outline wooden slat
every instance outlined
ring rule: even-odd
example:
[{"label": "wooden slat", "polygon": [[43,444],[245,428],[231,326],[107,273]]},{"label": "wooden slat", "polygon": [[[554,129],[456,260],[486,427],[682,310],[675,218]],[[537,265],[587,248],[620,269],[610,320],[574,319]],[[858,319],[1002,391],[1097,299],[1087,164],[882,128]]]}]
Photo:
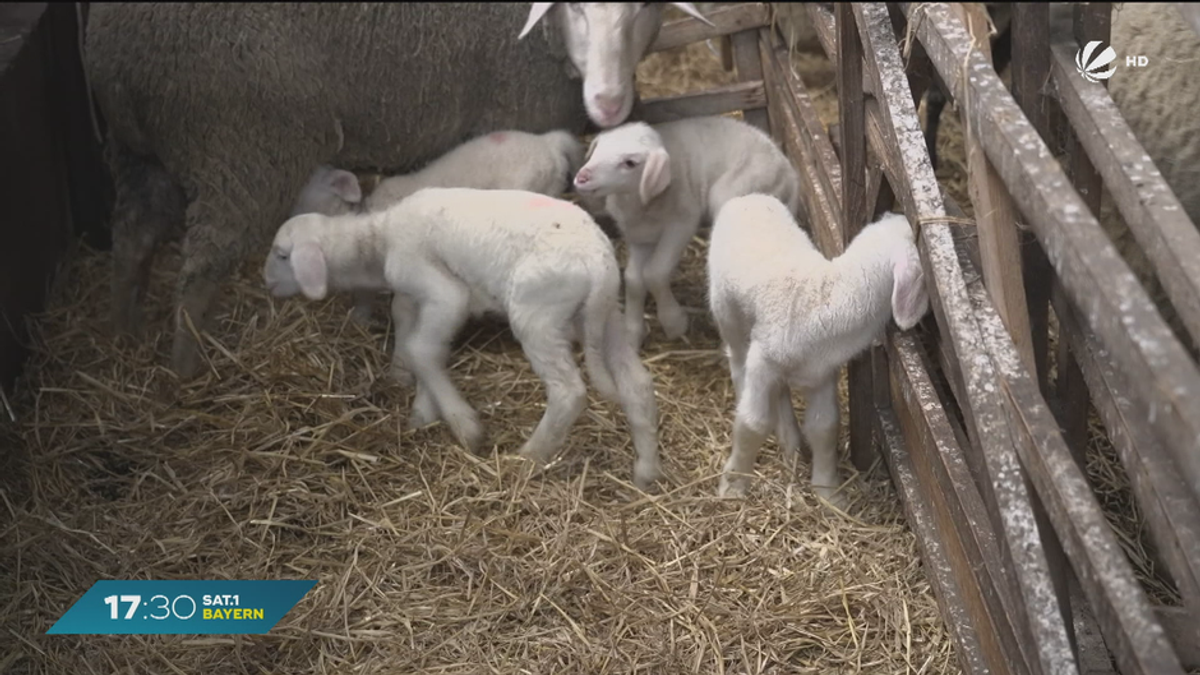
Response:
[{"label": "wooden slat", "polygon": [[[1034,127],[1044,139],[1050,136],[1050,113],[1044,87],[1050,69],[1045,51],[1048,40],[1049,7],[1048,3],[1016,3],[1012,9],[1012,59],[1011,63],[1012,95]],[[1022,265],[1033,352],[1039,384],[1045,392],[1048,381],[1048,320],[1053,271],[1049,261],[1033,233],[1027,231],[1022,233]]]},{"label": "wooden slat", "polygon": [[[990,625],[982,631],[976,630],[973,609],[979,606],[978,589],[969,569],[964,574],[952,565],[954,538],[948,535],[927,499],[918,479],[912,458],[906,448],[906,437],[901,435],[901,425],[891,407],[881,407],[876,410],[877,427],[881,440],[881,448],[906,512],[906,521],[916,537],[923,561],[945,623],[953,638],[962,671],[968,675],[1002,674],[1010,671],[989,669],[989,650],[994,656],[996,644],[986,642],[990,632]],[[908,412],[921,416],[922,410],[909,408]],[[907,447],[915,447],[915,442],[909,437]]]},{"label": "wooden slat", "polygon": [[[760,54],[758,28],[738,32],[732,35],[733,56],[736,66],[738,80],[743,82],[754,81],[763,81],[763,63]],[[765,132],[770,133],[767,109],[747,109],[743,114],[746,122],[757,127]]]},{"label": "wooden slat", "polygon": [[967,397],[959,402],[977,428],[988,479],[983,482],[989,503],[997,505],[989,513],[999,537],[1007,590],[1016,599],[1025,618],[1017,628],[1022,632],[1018,640],[1031,673],[1076,673],[1066,629],[1053,590],[1025,486],[999,392],[995,387],[996,373],[989,359],[983,357],[983,339],[968,297],[942,203],[940,189],[932,173],[924,141],[886,9],[873,3],[854,3],[861,34],[882,113],[888,122],[882,125],[886,143],[877,148],[890,181],[912,222],[920,223],[921,253],[938,327],[952,343],[959,363],[963,364],[963,379]]},{"label": "wooden slat", "polygon": [[920,480],[923,498],[934,513],[947,560],[967,603],[967,609],[990,670],[999,673],[1028,673],[1021,660],[1013,622],[1022,620],[1019,613],[1013,614],[1006,608],[998,589],[1004,584],[995,534],[988,526],[989,519],[982,499],[965,462],[964,451],[944,410],[928,371],[928,361],[913,336],[891,333],[888,342],[892,397],[907,444],[912,465]]},{"label": "wooden slat", "polygon": [[1081,144],[1092,159],[1129,229],[1152,263],[1172,304],[1192,337],[1200,341],[1200,232],[1132,132],[1102,85],[1089,83],[1079,76],[1074,64],[1074,48],[1066,43],[1053,45],[1052,74],[1055,91],[1064,112],[1077,132]]},{"label": "wooden slat", "polygon": [[[984,334],[989,354],[1001,379],[997,384],[1005,393],[1009,425],[1023,438],[1018,447],[1021,460],[1044,503],[1101,626],[1102,631],[1123,673],[1163,674],[1184,673],[1164,633],[1085,476],[1067,448],[1037,386],[1022,365],[984,286],[977,280],[967,286]],[[964,272],[972,274],[970,260],[960,259]]]},{"label": "wooden slat", "polygon": [[[853,10],[849,3],[836,4],[839,58],[837,62],[837,84],[841,135],[842,199],[841,220],[843,231],[843,246],[847,247],[866,223],[868,205],[866,201],[866,143],[864,122],[863,53]],[[870,351],[851,360],[848,366],[849,422],[849,444],[852,463],[862,472],[873,464],[876,455],[871,424],[873,383]]]},{"label": "wooden slat", "polygon": [[763,109],[766,105],[766,95],[762,81],[753,81],[717,87],[703,92],[648,99],[643,101],[642,120],[652,124],[662,123],[697,116],[718,115],[739,110]]},{"label": "wooden slat", "polygon": [[[967,156],[968,186],[971,201],[974,206],[980,247],[984,282],[1021,356],[1032,372],[1035,365],[1021,266],[1021,253],[1015,221],[1015,209],[1003,183],[984,153],[978,132],[964,117],[965,147]],[[969,22],[974,48],[982,53],[987,62],[992,62],[987,12],[982,3],[952,3],[953,7],[965,24]]]},{"label": "wooden slat", "polygon": [[[1200,494],[1200,453],[1194,452],[1200,435],[1200,373],[1154,307],[1146,293],[1066,179],[1061,168],[984,59],[970,50],[966,31],[942,3],[906,3],[906,11],[937,70],[952,91],[961,87],[966,94],[960,105],[965,107],[972,124],[981,131],[986,151],[1025,216],[1029,219],[1074,304],[1084,310],[1086,322],[1113,354],[1119,368],[1128,376],[1137,398],[1136,404],[1151,418],[1155,432],[1171,450],[1192,491]],[[964,86],[959,84],[963,73],[970,73]],[[913,10],[926,14],[919,21]]]},{"label": "wooden slat", "polygon": [[663,51],[689,44],[764,26],[770,25],[770,10],[767,3],[742,3],[705,12],[705,17],[715,25],[710,26],[692,17],[688,17],[664,22],[657,37],[648,49],[648,53]]},{"label": "wooden slat", "polygon": [[802,82],[792,76],[787,64],[787,51],[776,35],[763,30],[770,42],[759,41],[765,67],[764,78],[770,91],[780,95],[771,97],[773,116],[783,122],[784,149],[798,169],[804,182],[808,199],[807,207],[813,238],[822,252],[830,259],[841,253],[843,240],[840,223],[840,168]]},{"label": "wooden slat", "polygon": [[1149,528],[1156,550],[1190,610],[1200,617],[1200,511],[1180,477],[1172,468],[1173,463],[1166,451],[1149,430],[1146,418],[1136,413],[1127,395],[1128,387],[1093,334],[1083,328],[1075,310],[1061,296],[1056,298],[1055,311],[1059,318],[1062,338],[1068,340],[1079,361],[1084,378],[1112,443],[1129,478],[1134,495]]}]

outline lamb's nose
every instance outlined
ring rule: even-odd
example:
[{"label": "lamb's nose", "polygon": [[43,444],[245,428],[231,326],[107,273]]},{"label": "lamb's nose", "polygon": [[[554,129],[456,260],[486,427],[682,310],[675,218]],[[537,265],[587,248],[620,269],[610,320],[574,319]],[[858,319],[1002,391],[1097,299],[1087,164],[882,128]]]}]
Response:
[{"label": "lamb's nose", "polygon": [[588,169],[581,169],[576,176],[574,180],[575,185],[578,186],[584,185],[590,181],[592,177],[592,172]]}]

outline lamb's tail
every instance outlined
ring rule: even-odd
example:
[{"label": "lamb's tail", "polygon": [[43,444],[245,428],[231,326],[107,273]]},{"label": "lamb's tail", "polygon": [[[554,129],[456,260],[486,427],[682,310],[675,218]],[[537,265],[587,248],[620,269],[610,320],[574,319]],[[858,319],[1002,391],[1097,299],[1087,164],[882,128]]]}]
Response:
[{"label": "lamb's tail", "polygon": [[615,273],[605,274],[604,283],[593,285],[584,303],[582,310],[582,338],[585,364],[590,381],[603,398],[612,401],[618,400],[617,387],[605,356],[606,348],[606,327],[610,320],[610,315],[617,310],[616,300],[619,287],[619,278]]}]

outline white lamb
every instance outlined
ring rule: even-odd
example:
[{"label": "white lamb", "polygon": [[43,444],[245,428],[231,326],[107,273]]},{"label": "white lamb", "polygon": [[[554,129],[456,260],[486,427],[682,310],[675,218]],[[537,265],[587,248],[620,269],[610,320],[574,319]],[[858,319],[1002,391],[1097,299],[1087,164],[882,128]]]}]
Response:
[{"label": "white lamb", "polygon": [[688,318],[670,290],[670,280],[685,250],[705,218],[711,219],[729,199],[752,193],[776,195],[794,214],[800,206],[800,186],[798,172],[770,137],[750,124],[724,117],[702,117],[651,126],[644,123],[630,123],[598,135],[591,144],[585,164],[575,176],[575,190],[583,196],[606,197],[605,208],[614,219],[630,250],[625,272],[625,320],[636,344],[640,346],[645,335],[644,303],[647,289],[654,296],[659,320],[668,339],[679,339],[687,330]]},{"label": "white lamb", "polygon": [[[513,130],[500,130],[465,142],[416,172],[386,178],[365,198],[356,174],[324,164],[315,169],[293,205],[291,216],[313,213],[329,216],[381,211],[425,187],[451,187],[524,190],[558,197],[570,186],[573,174],[583,162],[583,146],[572,134],[562,130],[536,134]],[[367,323],[375,294],[370,292],[354,293],[354,308],[350,316],[359,323]],[[397,381],[407,386],[412,383],[411,374],[397,362],[391,372]]]},{"label": "white lamb", "polygon": [[584,148],[578,139],[566,131],[560,130],[537,134],[514,130],[501,130],[471,139],[436,159],[418,171],[386,178],[364,199],[357,177],[353,173],[324,165],[315,170],[294,204],[291,216],[314,212],[332,216],[347,213],[382,210],[423,188],[430,187],[525,190],[558,197],[570,187],[573,174],[583,163]]},{"label": "white lamb", "polygon": [[572,353],[572,343],[581,340],[590,380],[603,397],[620,402],[629,422],[637,456],[633,477],[638,487],[646,487],[660,475],[657,439],[657,412],[652,380],[623,329],[618,302],[620,273],[612,244],[586,212],[568,202],[525,191],[428,188],[381,212],[328,217],[313,213],[291,218],[280,227],[264,267],[264,282],[276,298],[302,294],[315,301],[332,291],[393,291],[397,337],[394,358],[403,357],[418,380],[410,424],[421,427],[441,417],[462,446],[475,451],[484,437],[476,413],[453,385],[445,369],[450,342],[469,316],[492,312],[505,316],[547,391],[547,411],[519,453],[539,463],[552,459],[586,405],[586,390]]},{"label": "white lamb", "polygon": [[710,304],[719,332],[727,350],[736,399],[731,455],[723,469],[719,490],[721,496],[743,496],[759,450],[767,435],[774,430],[786,457],[796,455],[802,436],[791,405],[790,387],[799,387],[806,392],[807,405],[803,435],[812,451],[812,482],[816,494],[841,507],[845,502],[839,488],[836,445],[838,430],[837,380],[840,367],[872,344],[883,332],[891,316],[903,331],[913,327],[929,309],[920,260],[911,226],[903,214],[888,214],[863,229],[841,256],[827,260],[798,225],[790,209],[771,196],[753,195],[730,200],[717,216],[712,230],[708,264]]}]

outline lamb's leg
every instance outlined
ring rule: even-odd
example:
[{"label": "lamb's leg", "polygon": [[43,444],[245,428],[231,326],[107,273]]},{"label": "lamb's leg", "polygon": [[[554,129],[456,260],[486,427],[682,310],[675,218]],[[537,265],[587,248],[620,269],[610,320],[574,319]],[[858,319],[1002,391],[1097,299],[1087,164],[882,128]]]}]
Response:
[{"label": "lamb's leg", "polygon": [[790,387],[785,383],[781,384],[775,403],[777,423],[776,437],[782,451],[784,460],[790,464],[797,456],[802,444],[802,432],[796,417],[792,403]]},{"label": "lamb's leg", "polygon": [[547,403],[545,412],[532,434],[519,451],[520,455],[540,464],[550,461],[565,442],[570,429],[587,405],[586,387],[576,364],[570,341],[565,333],[566,319],[551,312],[547,314],[530,314],[511,324],[514,331],[532,368],[542,381],[546,389]]},{"label": "lamb's leg", "polygon": [[688,322],[687,316],[671,291],[670,282],[679,263],[696,230],[697,224],[686,224],[682,220],[665,228],[649,259],[641,270],[646,287],[655,299],[658,319],[663,328],[665,336],[670,340],[678,339],[686,333]]},{"label": "lamb's leg", "polygon": [[625,289],[625,319],[627,330],[632,341],[636,348],[640,348],[646,335],[645,320],[645,306],[646,288],[643,278],[643,268],[653,252],[653,245],[628,243],[629,256],[624,273]]},{"label": "lamb's leg", "polygon": [[845,495],[837,491],[841,481],[838,475],[837,446],[839,412],[837,396],[837,379],[832,377],[829,381],[811,390],[807,396],[807,407],[804,423],[804,434],[812,451],[812,482],[815,493],[839,508],[843,508],[846,503]]},{"label": "lamb's leg", "polygon": [[629,425],[637,458],[633,469],[633,482],[638,488],[645,490],[662,475],[659,453],[657,404],[651,375],[639,359],[637,348],[631,341],[622,323],[619,311],[614,311],[607,322],[605,331],[606,359],[616,384],[621,405]]},{"label": "lamb's leg", "polygon": [[749,476],[752,472],[760,449],[767,436],[777,423],[775,402],[781,382],[777,374],[752,345],[746,358],[743,383],[737,406],[733,430],[732,452],[724,467],[718,492],[720,496],[744,496],[748,487]]},{"label": "lamb's leg", "polygon": [[[802,441],[802,432],[796,419],[791,399],[790,389],[785,382],[781,384],[775,402],[775,413],[777,421],[776,435],[783,452],[785,461],[791,462],[800,449]],[[725,341],[729,352],[729,362],[735,397],[735,402],[739,401],[744,383],[745,364],[747,345],[736,339]]]},{"label": "lamb's leg", "polygon": [[[410,297],[401,293],[394,293],[391,303],[391,310],[395,335],[392,359],[390,366],[390,377],[401,386],[408,387],[414,386],[415,381],[411,371],[404,364],[402,352],[402,346],[412,332],[417,316],[417,307],[415,301]],[[420,425],[431,423],[438,416],[435,408],[432,417]],[[414,402],[414,415],[416,406]]]},{"label": "lamb's leg", "polygon": [[[423,390],[427,390],[438,411],[458,442],[470,451],[475,452],[483,438],[483,431],[475,412],[456,389],[445,370],[452,340],[469,315],[469,290],[457,280],[445,275],[429,279],[428,298],[419,305],[415,327],[406,340],[402,342],[402,357],[409,365],[418,381],[417,396],[421,398]],[[427,409],[420,414],[429,414]]]}]

